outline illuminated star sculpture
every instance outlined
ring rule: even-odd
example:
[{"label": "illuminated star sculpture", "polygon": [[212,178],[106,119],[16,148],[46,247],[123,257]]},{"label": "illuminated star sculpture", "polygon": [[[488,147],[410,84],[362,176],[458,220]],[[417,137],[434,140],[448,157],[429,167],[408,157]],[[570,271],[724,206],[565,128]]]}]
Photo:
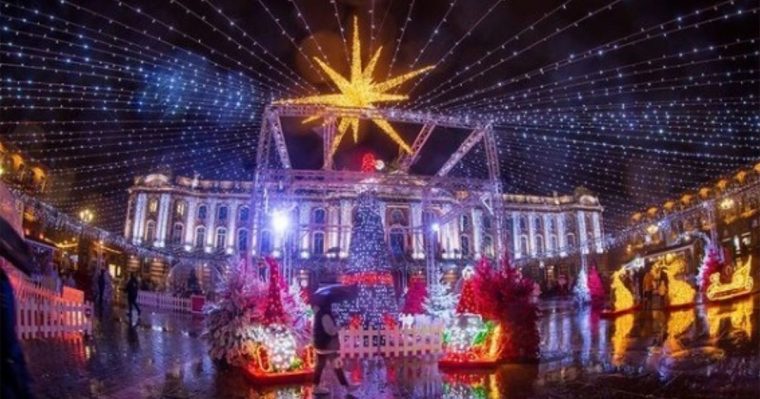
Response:
[{"label": "illuminated star sculpture", "polygon": [[[316,57],[314,58],[317,63],[337,87],[340,93],[319,95],[276,101],[275,104],[315,104],[329,106],[353,108],[375,108],[374,104],[400,101],[408,99],[408,95],[394,94],[387,94],[388,91],[421,74],[433,68],[433,66],[428,66],[382,82],[375,82],[372,76],[378,61],[382,48],[378,48],[364,69],[362,68],[361,53],[361,43],[359,37],[359,31],[356,17],[354,17],[352,52],[350,79],[346,79],[323,61]],[[330,157],[334,154],[343,137],[350,129],[353,134],[354,141],[358,140],[359,118],[351,117],[340,118],[337,129],[338,133],[331,144]],[[410,147],[390,124],[387,120],[380,118],[371,119],[383,132],[408,153],[412,152]],[[305,119],[305,123],[321,118],[323,114],[318,114]]]}]

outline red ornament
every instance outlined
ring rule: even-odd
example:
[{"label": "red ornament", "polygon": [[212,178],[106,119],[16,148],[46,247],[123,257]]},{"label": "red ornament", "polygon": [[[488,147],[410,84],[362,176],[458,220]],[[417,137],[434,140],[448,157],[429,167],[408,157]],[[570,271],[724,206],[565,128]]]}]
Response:
[{"label": "red ornament", "polygon": [[362,156],[361,172],[373,172],[375,171],[375,167],[376,159],[373,153],[369,152],[365,154]]}]

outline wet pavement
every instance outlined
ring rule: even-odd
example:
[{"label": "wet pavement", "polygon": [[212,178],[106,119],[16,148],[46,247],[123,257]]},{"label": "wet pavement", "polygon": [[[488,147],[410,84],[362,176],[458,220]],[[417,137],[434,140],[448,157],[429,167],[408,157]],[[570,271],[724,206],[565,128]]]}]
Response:
[{"label": "wet pavement", "polygon": [[[356,397],[387,398],[612,398],[756,398],[760,392],[760,294],[718,307],[700,307],[673,312],[646,311],[607,320],[590,311],[578,311],[566,302],[542,304],[543,314],[540,323],[541,361],[533,365],[505,365],[496,370],[480,373],[443,373],[431,359],[370,359],[347,362],[346,368],[353,380],[362,382]],[[35,376],[34,391],[42,398],[298,398],[313,396],[312,386],[289,386],[266,389],[252,385],[237,370],[217,367],[207,356],[205,343],[199,337],[203,327],[202,318],[145,310],[139,326],[130,329],[123,311],[107,312],[96,317],[94,337],[84,340],[31,340],[24,343],[31,373]]]}]

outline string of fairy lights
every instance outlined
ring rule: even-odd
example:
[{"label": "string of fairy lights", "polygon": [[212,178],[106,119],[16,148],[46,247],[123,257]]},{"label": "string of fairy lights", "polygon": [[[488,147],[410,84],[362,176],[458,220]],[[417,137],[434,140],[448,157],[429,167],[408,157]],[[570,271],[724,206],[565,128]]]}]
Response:
[{"label": "string of fairy lights", "polygon": [[[578,1],[567,0],[539,6],[528,20],[514,13],[517,6],[503,0],[468,2],[453,0],[440,3],[434,11],[422,2],[368,1],[363,6],[332,0],[317,14],[308,2],[259,0],[243,7],[224,7],[212,1],[170,0],[164,10],[138,0],[110,1],[103,5],[76,0],[63,0],[43,6],[0,0],[0,81],[0,131],[5,139],[51,169],[51,182],[47,193],[50,203],[73,215],[84,204],[97,209],[99,224],[110,231],[122,230],[127,188],[134,177],[167,164],[181,174],[233,180],[250,180],[263,107],[272,100],[324,93],[324,84],[307,76],[326,78],[314,58],[329,60],[330,53],[317,34],[326,29],[341,39],[340,52],[351,61],[351,15],[367,16],[369,53],[382,45],[389,56],[386,79],[430,64],[433,68],[394,93],[411,93],[409,100],[391,106],[406,109],[453,114],[493,123],[507,191],[539,194],[566,193],[581,185],[597,193],[606,209],[605,222],[608,231],[624,229],[629,213],[759,159],[756,151],[760,143],[758,17],[759,4],[753,0],[683,2],[659,8],[655,14],[591,37],[584,32],[633,11],[623,0]],[[487,169],[481,150],[465,161],[475,175]],[[320,20],[325,13],[334,15],[334,21]],[[313,36],[313,46],[303,46]]]}]

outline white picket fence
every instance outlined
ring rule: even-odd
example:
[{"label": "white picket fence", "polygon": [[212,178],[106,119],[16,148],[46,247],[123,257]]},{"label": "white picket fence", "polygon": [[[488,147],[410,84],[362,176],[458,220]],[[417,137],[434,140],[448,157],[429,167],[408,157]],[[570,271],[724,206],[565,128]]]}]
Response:
[{"label": "white picket fence", "polygon": [[84,301],[84,295],[82,291],[67,287],[60,293],[54,291],[44,287],[11,268],[4,268],[10,279],[14,292],[16,303],[16,331],[22,339],[57,337],[69,337],[73,334],[81,334],[90,335],[92,331],[92,322],[91,318],[93,310],[92,303]]},{"label": "white picket fence", "polygon": [[17,302],[16,329],[21,339],[57,337],[66,337],[72,334],[79,334],[92,335],[92,318],[93,306],[91,302],[79,303],[56,301],[20,300]]},{"label": "white picket fence", "polygon": [[138,305],[151,307],[176,312],[182,312],[191,313],[192,309],[192,302],[190,298],[182,298],[173,296],[168,293],[160,292],[144,291],[138,291],[138,296],[137,301]]},{"label": "white picket fence", "polygon": [[351,329],[341,330],[339,334],[341,356],[347,358],[373,357],[377,355],[387,357],[400,357],[422,355],[440,355],[442,351],[442,343],[443,325],[426,325],[425,326],[403,327],[392,330],[378,329]]}]

